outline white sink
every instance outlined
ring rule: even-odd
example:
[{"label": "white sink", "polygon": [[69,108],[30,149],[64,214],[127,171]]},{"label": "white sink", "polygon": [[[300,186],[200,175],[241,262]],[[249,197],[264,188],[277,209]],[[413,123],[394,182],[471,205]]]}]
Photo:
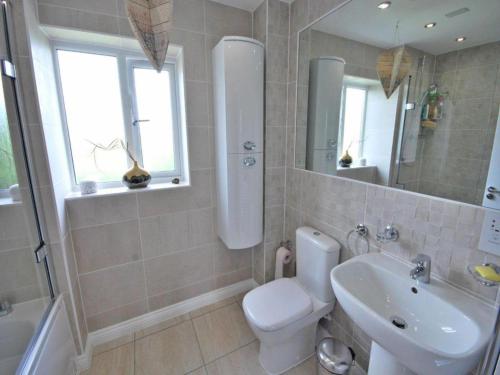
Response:
[{"label": "white sink", "polygon": [[[493,332],[496,315],[494,308],[448,284],[433,278],[429,284],[422,284],[410,278],[409,273],[412,267],[383,254],[365,254],[351,259],[339,265],[332,270],[330,275],[333,289],[338,301],[346,312],[373,340],[369,375],[384,375],[408,373],[427,375],[454,375],[465,374],[475,367],[482,355]],[[392,322],[396,317],[400,318],[407,324],[406,328],[399,328]]]}]

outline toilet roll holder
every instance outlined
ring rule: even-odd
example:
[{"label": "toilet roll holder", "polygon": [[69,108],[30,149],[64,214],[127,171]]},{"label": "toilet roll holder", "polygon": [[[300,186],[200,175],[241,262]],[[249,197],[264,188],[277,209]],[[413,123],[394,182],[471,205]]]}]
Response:
[{"label": "toilet roll holder", "polygon": [[292,249],[292,244],[290,240],[286,240],[288,241],[281,241],[279,246],[278,248],[282,247],[286,248],[286,249],[291,251]]}]

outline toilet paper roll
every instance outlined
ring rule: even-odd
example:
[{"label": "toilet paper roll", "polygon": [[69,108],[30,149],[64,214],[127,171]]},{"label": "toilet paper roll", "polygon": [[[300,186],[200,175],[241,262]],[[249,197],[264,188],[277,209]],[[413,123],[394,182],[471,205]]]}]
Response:
[{"label": "toilet paper roll", "polygon": [[291,251],[283,247],[281,247],[277,250],[276,254],[275,275],[275,279],[278,279],[283,277],[283,265],[286,264],[290,263],[291,259]]}]

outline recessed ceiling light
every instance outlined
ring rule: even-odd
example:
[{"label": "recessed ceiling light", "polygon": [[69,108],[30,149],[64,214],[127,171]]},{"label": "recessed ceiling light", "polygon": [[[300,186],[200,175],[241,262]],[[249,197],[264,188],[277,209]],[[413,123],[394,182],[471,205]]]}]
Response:
[{"label": "recessed ceiling light", "polygon": [[390,7],[391,6],[391,2],[390,1],[387,1],[380,3],[377,7],[380,9],[384,10]]},{"label": "recessed ceiling light", "polygon": [[455,39],[457,43],[458,42],[463,42],[467,39],[466,38],[465,36],[461,36],[459,37],[458,37]]},{"label": "recessed ceiling light", "polygon": [[431,28],[435,27],[437,24],[436,22],[431,22],[433,23],[427,23],[424,27],[428,29]]}]

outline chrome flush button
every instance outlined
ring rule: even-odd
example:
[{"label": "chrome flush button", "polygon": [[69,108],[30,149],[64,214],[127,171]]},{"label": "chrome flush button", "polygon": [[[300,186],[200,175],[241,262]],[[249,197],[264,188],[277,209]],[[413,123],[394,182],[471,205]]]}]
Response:
[{"label": "chrome flush button", "polygon": [[256,149],[256,145],[255,142],[249,141],[245,141],[243,145],[244,149],[248,151],[252,151]]},{"label": "chrome flush button", "polygon": [[256,163],[256,159],[252,157],[248,157],[243,159],[243,165],[246,167],[251,167],[255,165]]}]

